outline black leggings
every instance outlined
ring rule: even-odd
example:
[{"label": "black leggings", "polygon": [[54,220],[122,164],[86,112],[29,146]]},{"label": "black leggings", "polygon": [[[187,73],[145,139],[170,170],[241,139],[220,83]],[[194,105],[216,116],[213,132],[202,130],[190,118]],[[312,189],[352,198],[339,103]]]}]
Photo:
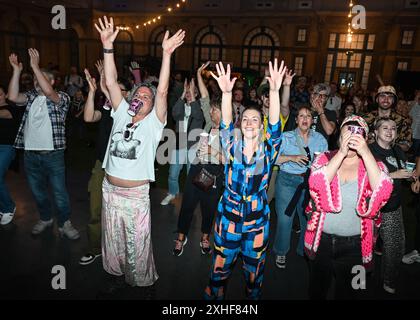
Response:
[{"label": "black leggings", "polygon": [[194,211],[199,202],[202,216],[201,231],[205,234],[210,234],[214,217],[222,191],[224,175],[223,170],[223,166],[219,165],[214,165],[208,164],[204,165],[205,169],[212,174],[217,175],[216,188],[211,188],[209,191],[205,192],[200,189],[193,184],[192,180],[200,171],[203,166],[199,164],[195,165],[191,165],[188,175],[185,188],[180,212],[178,222],[178,232],[187,235],[189,231]]}]

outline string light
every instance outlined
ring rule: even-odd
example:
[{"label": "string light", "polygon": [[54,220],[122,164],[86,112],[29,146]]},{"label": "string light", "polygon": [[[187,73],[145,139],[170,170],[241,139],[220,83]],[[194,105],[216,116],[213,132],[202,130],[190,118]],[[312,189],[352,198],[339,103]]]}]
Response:
[{"label": "string light", "polygon": [[349,13],[347,17],[349,18],[348,28],[347,33],[347,42],[350,43],[352,42],[352,33],[353,35],[352,27],[354,27],[354,23],[353,25],[351,24],[352,16],[352,7],[354,6],[353,1],[354,0],[350,0],[349,5]]},{"label": "string light", "polygon": [[[160,15],[143,22],[142,24],[136,24],[131,27],[134,29],[140,29],[141,25],[144,27],[157,23],[161,21],[163,16],[161,15]],[[171,6],[169,6],[164,10],[168,13],[166,14],[173,13],[178,9],[179,9],[184,5],[185,5],[187,1],[185,0],[177,1],[179,2]],[[125,25],[121,25],[116,27],[117,29],[126,31],[130,30],[130,27]]]}]

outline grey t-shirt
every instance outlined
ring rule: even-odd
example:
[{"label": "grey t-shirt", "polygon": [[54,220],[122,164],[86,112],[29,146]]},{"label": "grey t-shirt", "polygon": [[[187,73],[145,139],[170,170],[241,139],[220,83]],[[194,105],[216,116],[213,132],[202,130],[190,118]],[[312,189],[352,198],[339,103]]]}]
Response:
[{"label": "grey t-shirt", "polygon": [[337,213],[327,213],[324,225],[323,232],[340,236],[351,236],[360,235],[361,231],[361,220],[359,216],[357,216],[356,209],[358,190],[358,180],[353,180],[355,181],[348,182],[344,184],[340,183],[341,192],[342,198],[342,208],[341,212]]}]

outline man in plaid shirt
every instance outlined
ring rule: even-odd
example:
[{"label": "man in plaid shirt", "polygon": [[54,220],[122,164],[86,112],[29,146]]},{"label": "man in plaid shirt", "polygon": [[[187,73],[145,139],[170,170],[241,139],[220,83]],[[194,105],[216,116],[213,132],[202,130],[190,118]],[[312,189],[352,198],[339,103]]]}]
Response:
[{"label": "man in plaid shirt", "polygon": [[19,93],[19,80],[23,65],[19,63],[16,54],[10,55],[9,60],[14,71],[9,86],[9,100],[19,105],[27,105],[15,142],[15,148],[24,149],[24,164],[28,181],[36,202],[40,216],[38,223],[33,227],[32,234],[36,235],[41,233],[53,224],[51,206],[48,196],[48,182],[50,183],[53,193],[56,206],[58,210],[58,227],[60,235],[74,240],[79,238],[79,233],[72,225],[69,219],[70,213],[70,203],[65,183],[65,175],[64,152],[66,140],[65,135],[65,120],[69,105],[69,96],[63,92],[57,92],[53,89],[54,81],[54,75],[46,70],[41,70],[39,66],[39,52],[35,49],[29,49],[30,63],[34,73],[34,90],[23,93]]}]

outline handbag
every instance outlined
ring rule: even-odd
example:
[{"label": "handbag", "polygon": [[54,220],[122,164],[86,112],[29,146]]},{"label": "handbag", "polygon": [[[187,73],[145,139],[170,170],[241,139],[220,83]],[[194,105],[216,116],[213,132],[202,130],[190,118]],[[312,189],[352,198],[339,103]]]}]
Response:
[{"label": "handbag", "polygon": [[192,182],[195,186],[202,190],[206,192],[210,190],[211,188],[216,189],[216,182],[217,176],[212,174],[209,172],[203,167],[202,167],[199,173],[193,177]]}]

